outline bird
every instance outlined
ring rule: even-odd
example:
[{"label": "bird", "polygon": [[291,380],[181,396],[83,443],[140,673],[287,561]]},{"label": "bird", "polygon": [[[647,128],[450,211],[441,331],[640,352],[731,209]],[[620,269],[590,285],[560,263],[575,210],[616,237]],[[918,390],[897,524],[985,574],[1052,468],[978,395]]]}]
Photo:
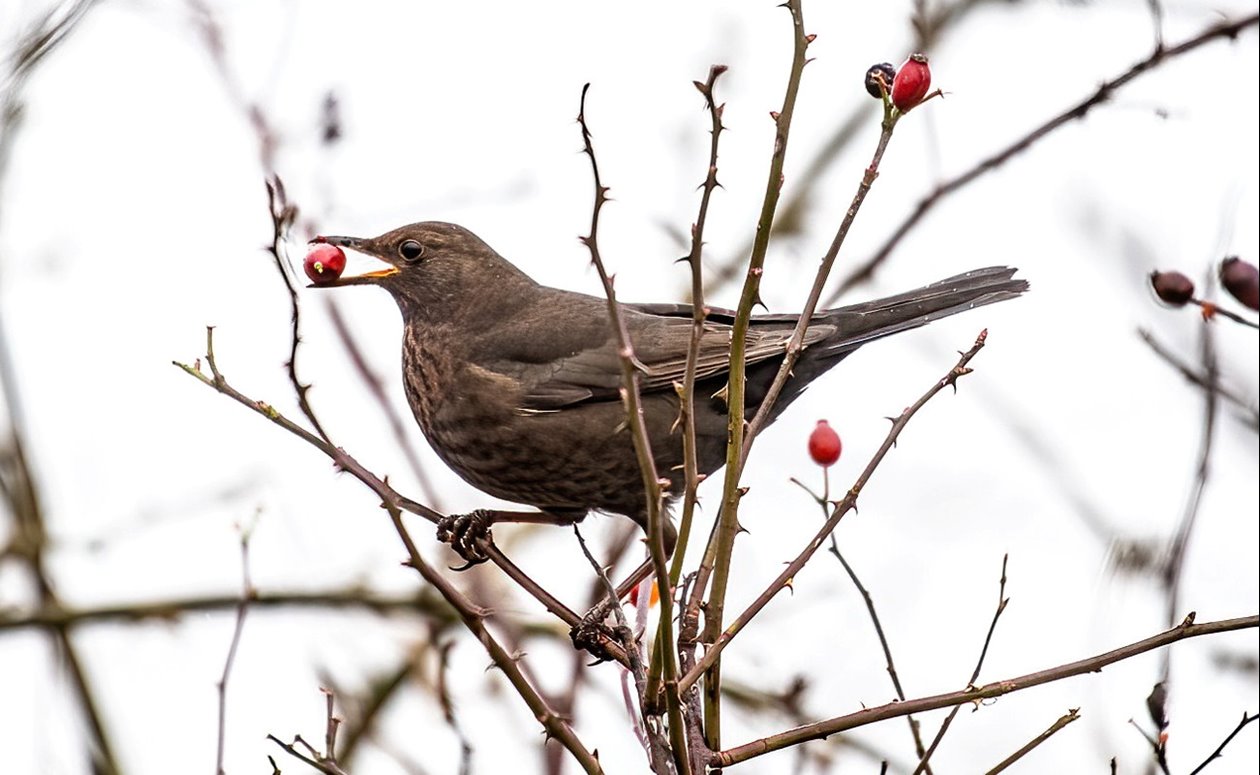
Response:
[{"label": "bird", "polygon": [[[317,287],[378,286],[393,296],[403,318],[402,373],[404,392],[418,426],[440,459],[471,485],[497,498],[535,508],[537,512],[478,511],[440,521],[438,532],[471,565],[486,559],[475,538],[489,535],[489,525],[510,520],[572,525],[593,511],[626,516],[647,530],[647,498],[622,396],[623,376],[607,299],[539,284],[469,230],[451,223],[428,221],[404,226],[372,238],[322,236],[312,239],[381,260],[385,268],[317,283]],[[1013,268],[996,266],[974,270],[886,298],[815,312],[807,329],[799,359],[767,419],[772,423],[817,378],[865,344],[970,309],[1018,297],[1029,288]],[[658,476],[667,481],[666,506],[682,495],[684,481],[678,385],[683,382],[694,314],[688,303],[617,303],[636,358],[643,417]],[[698,349],[694,399],[698,471],[706,476],[721,468],[726,458],[728,414],[726,396],[734,311],[709,307]],[[759,314],[752,316],[746,337],[745,411],[750,418],[763,401],[782,363],[799,314]],[[665,519],[667,552],[677,533]]]}]

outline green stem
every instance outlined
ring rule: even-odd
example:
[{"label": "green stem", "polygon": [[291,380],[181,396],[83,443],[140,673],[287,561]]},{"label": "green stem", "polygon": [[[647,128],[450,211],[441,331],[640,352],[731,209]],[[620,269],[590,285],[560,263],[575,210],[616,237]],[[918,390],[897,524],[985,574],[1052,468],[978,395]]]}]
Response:
[{"label": "green stem", "polygon": [[[707,567],[712,569],[712,585],[705,610],[705,624],[701,642],[712,642],[721,632],[734,538],[739,529],[738,505],[742,492],[739,486],[745,423],[746,340],[753,307],[760,302],[759,289],[776,208],[781,192],[789,131],[810,41],[805,34],[800,0],[789,0],[786,4],[793,23],[794,53],[782,109],[774,117],[776,126],[775,141],[767,184],[744,285],[734,322],[730,354],[730,374],[727,387],[728,437],[726,468],[721,509],[703,561],[696,588],[697,597],[703,594]],[[712,750],[720,748],[720,663],[714,662],[707,673],[704,690],[705,740]]]}]

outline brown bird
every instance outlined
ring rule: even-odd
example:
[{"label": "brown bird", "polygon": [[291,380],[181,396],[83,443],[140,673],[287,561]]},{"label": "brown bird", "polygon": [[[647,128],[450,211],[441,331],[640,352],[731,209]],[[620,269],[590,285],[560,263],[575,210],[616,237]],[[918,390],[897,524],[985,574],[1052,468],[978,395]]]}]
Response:
[{"label": "brown bird", "polygon": [[[622,380],[606,299],[539,285],[465,228],[440,221],[407,225],[374,238],[330,236],[315,239],[381,259],[390,268],[324,283],[323,287],[368,284],[383,287],[398,302],[404,325],[402,371],[406,396],[419,426],[438,455],[469,483],[496,497],[537,508],[541,514],[484,511],[447,519],[438,530],[470,563],[482,560],[473,538],[497,521],[525,521],[571,524],[593,510],[625,515],[645,527],[646,498],[620,395]],[[1005,266],[975,270],[888,298],[817,312],[807,331],[804,350],[770,417],[772,421],[815,379],[865,343],[970,309],[1017,297],[1029,287]],[[683,458],[676,383],[682,382],[693,321],[689,304],[622,304],[620,309],[640,363],[643,410],[658,474],[670,480],[669,499],[682,494]],[[699,471],[707,475],[724,465],[727,437],[726,387],[734,312],[714,308],[708,315],[699,350],[695,408]],[[798,314],[754,315],[747,337],[746,408],[750,417],[761,404],[780,365]]]}]

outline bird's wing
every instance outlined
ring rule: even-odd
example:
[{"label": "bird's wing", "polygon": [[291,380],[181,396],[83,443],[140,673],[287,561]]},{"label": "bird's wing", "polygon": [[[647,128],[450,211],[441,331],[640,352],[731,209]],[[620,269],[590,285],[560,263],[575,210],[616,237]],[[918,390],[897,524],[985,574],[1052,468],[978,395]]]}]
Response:
[{"label": "bird's wing", "polygon": [[[531,337],[530,351],[491,364],[491,368],[514,377],[524,386],[520,409],[524,411],[551,411],[582,402],[618,400],[622,383],[620,361],[608,325],[601,320],[595,328],[552,330],[550,336]],[[692,327],[691,308],[685,305],[624,305],[623,316],[633,342],[636,365],[641,374],[640,390],[645,393],[670,390],[683,380]],[[722,376],[728,371],[731,328],[726,310],[716,310],[704,328],[699,344],[696,373],[697,380]],[[790,339],[795,319],[792,315],[758,319],[747,335],[746,362],[751,364],[781,355]],[[815,343],[832,333],[835,326],[820,320],[806,334],[805,345]]]}]

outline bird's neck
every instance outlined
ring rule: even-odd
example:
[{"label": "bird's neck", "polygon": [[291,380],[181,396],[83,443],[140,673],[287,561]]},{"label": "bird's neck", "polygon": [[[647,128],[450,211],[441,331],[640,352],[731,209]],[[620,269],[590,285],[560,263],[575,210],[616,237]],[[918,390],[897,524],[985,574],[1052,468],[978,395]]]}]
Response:
[{"label": "bird's neck", "polygon": [[396,295],[404,319],[410,321],[469,327],[475,331],[485,326],[488,321],[509,317],[516,311],[532,303],[541,287],[530,277],[505,261],[485,268],[474,277],[452,273],[448,275],[432,277],[430,282],[411,289],[410,293]]}]

